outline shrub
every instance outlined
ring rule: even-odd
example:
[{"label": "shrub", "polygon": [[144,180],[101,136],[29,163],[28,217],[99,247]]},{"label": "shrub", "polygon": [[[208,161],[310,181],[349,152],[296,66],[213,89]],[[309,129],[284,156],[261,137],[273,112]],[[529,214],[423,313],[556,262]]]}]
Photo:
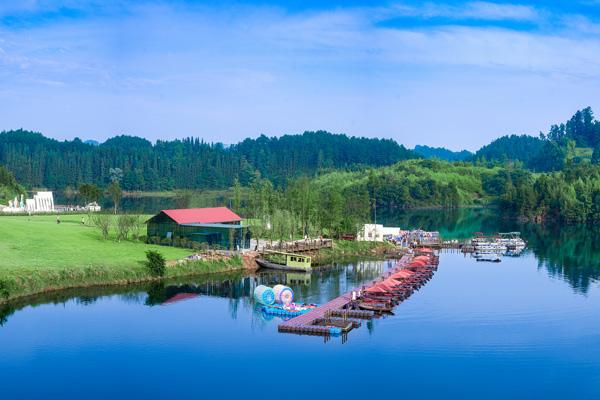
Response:
[{"label": "shrub", "polygon": [[117,217],[117,241],[126,240],[128,239],[129,233],[134,223],[134,216],[124,215],[126,214],[122,214]]},{"label": "shrub", "polygon": [[152,244],[159,245],[161,241],[160,237],[156,236],[151,236],[147,238],[147,242],[148,244]]},{"label": "shrub", "polygon": [[144,224],[140,215],[132,215],[130,220],[131,226],[131,231],[133,240],[142,240],[143,242],[143,236],[141,236],[141,232]]},{"label": "shrub", "polygon": [[166,262],[164,257],[159,252],[151,250],[146,251],[147,262],[146,260],[146,266],[149,270],[152,275],[157,276],[164,276],[166,268]]},{"label": "shrub", "polygon": [[99,214],[94,217],[94,223],[96,227],[100,230],[102,236],[105,240],[108,239],[109,234],[112,223],[112,219],[110,215],[104,214]]}]

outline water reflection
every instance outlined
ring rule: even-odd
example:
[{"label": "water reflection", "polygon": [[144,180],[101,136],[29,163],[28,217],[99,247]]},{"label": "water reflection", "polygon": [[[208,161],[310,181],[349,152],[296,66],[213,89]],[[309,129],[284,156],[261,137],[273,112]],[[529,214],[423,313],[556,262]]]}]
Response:
[{"label": "water reflection", "polygon": [[230,314],[232,319],[236,319],[239,307],[248,308],[253,307],[252,293],[257,285],[273,286],[279,283],[286,284],[294,290],[296,299],[301,302],[316,303],[325,302],[362,284],[371,281],[393,265],[393,260],[385,261],[358,261],[319,268],[308,274],[277,272],[260,272],[250,275],[244,275],[240,273],[216,274],[192,278],[171,279],[159,282],[118,286],[97,287],[65,290],[22,299],[0,306],[0,326],[6,323],[11,315],[20,309],[30,306],[34,307],[43,304],[65,304],[71,301],[80,306],[91,306],[103,297],[116,296],[122,303],[143,305],[148,307],[167,306],[205,296],[225,298],[229,299]]},{"label": "water reflection", "polygon": [[[240,273],[165,281],[161,283],[72,289],[31,297],[0,306],[0,326],[6,324],[12,314],[24,307],[50,303],[63,304],[73,300],[77,305],[88,306],[94,304],[100,297],[117,296],[123,303],[140,304],[154,306],[193,299],[198,296],[229,298],[231,317],[235,318],[240,307],[253,307],[251,296],[255,286],[262,284],[272,286],[279,283],[291,286],[300,302],[322,303],[363,283],[371,281],[391,265],[394,261],[356,261],[350,263],[336,264],[316,269],[311,274],[274,272],[260,272],[254,275],[244,275]],[[586,295],[592,285],[600,280],[600,228],[593,229],[583,226],[546,225],[519,223],[514,220],[502,218],[492,209],[463,209],[450,211],[442,210],[419,210],[388,215],[382,222],[387,225],[396,225],[413,229],[439,230],[445,238],[463,239],[478,231],[489,233],[504,231],[520,231],[529,248],[521,256],[526,257],[535,256],[538,267],[547,271],[550,276],[564,280],[578,293]]]},{"label": "water reflection", "polygon": [[408,210],[390,211],[378,214],[378,222],[388,226],[397,226],[406,229],[422,229],[428,231],[439,231],[441,236],[446,239],[466,239],[472,236],[474,232],[487,232],[510,231],[514,224],[508,219],[501,219],[493,209],[485,208],[470,208],[466,209],[430,209]]},{"label": "water reflection", "polygon": [[[499,232],[520,231],[523,238],[528,244],[528,248],[538,260],[538,266],[545,269],[551,276],[565,280],[577,293],[587,293],[590,285],[600,279],[600,227],[594,228],[582,225],[538,224],[520,222],[502,215],[494,208],[475,208],[473,209],[443,210],[414,210],[383,214],[380,221],[386,225],[413,229],[438,230],[444,239],[465,239],[471,237],[474,232],[484,232],[489,234]],[[527,252],[522,255],[531,254]]]},{"label": "water reflection", "polygon": [[535,253],[540,268],[545,268],[551,276],[565,279],[577,292],[587,293],[591,284],[600,280],[600,229],[580,226],[548,225],[539,225],[529,224],[521,226],[524,236]]}]

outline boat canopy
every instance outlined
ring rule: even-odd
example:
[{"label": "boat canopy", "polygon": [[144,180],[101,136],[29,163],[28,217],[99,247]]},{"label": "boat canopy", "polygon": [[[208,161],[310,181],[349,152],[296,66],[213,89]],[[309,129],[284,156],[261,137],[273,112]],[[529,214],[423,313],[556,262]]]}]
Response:
[{"label": "boat canopy", "polygon": [[365,292],[372,293],[387,293],[388,291],[378,285],[375,285],[365,290]]},{"label": "boat canopy", "polygon": [[394,278],[398,278],[403,279],[408,278],[414,274],[414,272],[405,270],[401,271],[400,271],[392,275],[390,275]]}]

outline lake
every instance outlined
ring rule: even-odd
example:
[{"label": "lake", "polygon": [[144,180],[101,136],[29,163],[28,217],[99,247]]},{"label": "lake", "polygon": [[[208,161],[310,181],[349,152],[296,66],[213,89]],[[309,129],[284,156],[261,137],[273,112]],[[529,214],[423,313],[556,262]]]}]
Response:
[{"label": "lake", "polygon": [[216,276],[153,284],[65,291],[31,299],[0,309],[0,370],[2,399],[41,398],[255,398],[261,396],[283,396],[291,398],[355,398],[366,396],[437,398],[564,398],[595,399],[600,398],[600,234],[584,227],[554,227],[520,224],[499,218],[490,210],[460,210],[456,212],[426,211],[388,215],[389,223],[412,228],[439,229],[445,237],[465,238],[473,231],[493,232],[519,229],[531,246],[519,257],[504,257],[501,263],[478,263],[469,256],[454,252],[441,253],[439,269],[428,284],[395,309],[395,315],[376,319],[349,333],[347,340],[277,333],[278,318],[269,318],[256,309],[250,297],[255,284],[285,282],[292,286],[299,300],[322,303],[376,276],[392,265],[393,261],[349,261],[308,274],[273,274]]}]

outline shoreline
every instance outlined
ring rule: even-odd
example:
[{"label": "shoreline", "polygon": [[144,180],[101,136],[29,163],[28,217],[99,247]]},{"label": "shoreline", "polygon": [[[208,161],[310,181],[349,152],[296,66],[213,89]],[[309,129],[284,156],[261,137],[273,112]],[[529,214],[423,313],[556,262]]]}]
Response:
[{"label": "shoreline", "polygon": [[[76,269],[65,268],[56,270],[30,271],[4,276],[0,273],[0,305],[5,305],[15,301],[45,294],[73,289],[82,289],[106,286],[125,286],[129,285],[163,281],[171,279],[205,276],[216,274],[239,272],[255,272],[258,268],[253,268],[244,257],[236,257],[228,260],[210,261],[198,261],[168,266],[165,276],[159,277],[153,276],[141,265],[134,266],[130,269],[116,269],[105,266],[93,266]],[[315,266],[323,267],[338,262],[342,262],[362,257],[373,259],[384,259],[388,256],[398,256],[397,247],[385,243],[375,242],[335,241],[333,249],[323,249],[318,254],[313,256]]]},{"label": "shoreline", "polygon": [[[122,271],[111,271],[115,273],[112,278],[108,275],[102,277],[97,280],[82,281],[77,281],[78,278],[86,278],[82,275],[69,282],[64,282],[64,284],[54,284],[44,285],[39,288],[28,291],[16,291],[15,294],[10,294],[6,297],[2,296],[4,278],[0,278],[0,306],[8,304],[14,301],[51,293],[74,289],[82,289],[98,287],[123,286],[146,283],[157,282],[173,279],[205,276],[228,273],[247,271],[252,271],[244,267],[243,261],[231,259],[225,262],[216,262],[206,263],[208,268],[189,270],[202,262],[192,262],[187,265],[172,267],[167,267],[167,274],[164,276],[152,276],[149,272],[141,271],[138,269],[132,271],[134,274],[129,277],[120,276]],[[14,277],[15,280],[26,281],[32,277],[28,276]],[[172,269],[188,267],[187,270],[172,272]],[[65,270],[58,272],[59,276],[64,274]],[[136,277],[135,273],[141,273]],[[99,268],[96,272],[100,272]]]}]

